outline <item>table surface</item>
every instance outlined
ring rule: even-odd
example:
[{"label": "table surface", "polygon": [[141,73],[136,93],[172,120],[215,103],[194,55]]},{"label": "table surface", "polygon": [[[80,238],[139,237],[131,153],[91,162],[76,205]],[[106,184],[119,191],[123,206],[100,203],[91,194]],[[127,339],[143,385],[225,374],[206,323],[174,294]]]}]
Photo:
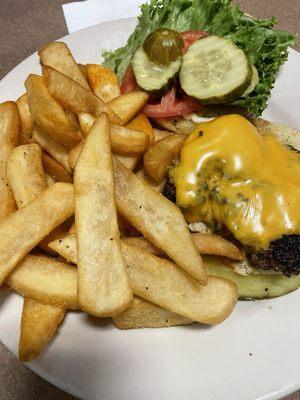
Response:
[{"label": "table surface", "polygon": [[[0,79],[4,76],[16,65],[44,44],[57,39],[67,34],[66,26],[61,5],[70,1],[64,0],[1,0],[0,19]],[[23,365],[0,343],[0,399],[11,400],[54,400],[70,400],[75,398],[56,388],[35,374]],[[300,33],[300,0],[294,0],[257,0],[237,0],[244,10],[257,17],[268,18],[274,15],[279,18],[281,28]],[[284,399],[287,400],[300,400],[300,391]],[[295,48],[300,50],[300,39]]]}]

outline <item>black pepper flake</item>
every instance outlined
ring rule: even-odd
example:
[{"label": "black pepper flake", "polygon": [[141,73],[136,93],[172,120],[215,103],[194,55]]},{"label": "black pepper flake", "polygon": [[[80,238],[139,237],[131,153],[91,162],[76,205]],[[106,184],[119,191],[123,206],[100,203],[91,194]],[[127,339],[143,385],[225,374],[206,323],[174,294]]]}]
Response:
[{"label": "black pepper flake", "polygon": [[140,205],[139,208],[140,210],[142,207],[142,205]]},{"label": "black pepper flake", "polygon": [[198,136],[199,138],[203,136],[203,132],[201,129],[198,133]]},{"label": "black pepper flake", "polygon": [[146,290],[150,289],[148,288],[150,287],[145,287]]},{"label": "black pepper flake", "polygon": [[254,354],[250,352],[249,355],[250,356],[252,356]]},{"label": "black pepper flake", "polygon": [[167,318],[166,321],[167,324],[169,322]]},{"label": "black pepper flake", "polygon": [[265,292],[268,292],[269,290],[269,288],[265,288]]},{"label": "black pepper flake", "polygon": [[59,239],[59,243],[63,242],[61,241],[63,240]]},{"label": "black pepper flake", "polygon": [[69,247],[69,245],[66,245],[67,250]]},{"label": "black pepper flake", "polygon": [[110,238],[110,241],[113,241],[113,238]]}]

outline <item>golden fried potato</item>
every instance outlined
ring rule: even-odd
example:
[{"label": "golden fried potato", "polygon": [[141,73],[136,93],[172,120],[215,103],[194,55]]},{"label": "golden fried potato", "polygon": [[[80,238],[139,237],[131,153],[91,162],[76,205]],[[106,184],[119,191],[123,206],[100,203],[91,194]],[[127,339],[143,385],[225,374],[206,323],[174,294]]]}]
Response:
[{"label": "golden fried potato", "polygon": [[19,359],[23,362],[27,362],[37,357],[54,335],[65,314],[65,310],[62,308],[50,305],[46,305],[30,298],[24,298],[20,331],[21,329],[19,345]]},{"label": "golden fried potato", "polygon": [[127,128],[140,131],[145,133],[149,136],[150,142],[150,144],[154,142],[154,131],[152,126],[148,118],[145,114],[141,113],[139,113],[127,124]]},{"label": "golden fried potato", "polygon": [[114,111],[97,96],[89,90],[80,85],[70,78],[54,69],[49,67],[43,67],[43,76],[50,93],[64,108],[78,114],[82,112],[89,113],[98,117],[103,112],[107,113],[111,122],[118,125],[122,125],[122,121]]},{"label": "golden fried potato", "polygon": [[207,278],[201,257],[194,244],[183,216],[178,207],[172,203],[159,193],[158,193],[147,184],[139,179],[130,171],[114,158],[115,182],[115,189],[117,206],[119,213],[125,217],[139,231],[151,242],[161,249],[180,266],[188,272],[195,278],[206,285]]},{"label": "golden fried potato", "polygon": [[175,326],[192,324],[194,322],[189,319],[162,308],[148,301],[138,297],[134,295],[134,300],[132,305],[127,309],[117,316],[113,318],[113,322],[116,327],[120,329],[152,328],[159,328]]},{"label": "golden fried potato", "polygon": [[42,303],[64,308],[78,309],[77,290],[77,268],[64,263],[59,262],[45,256],[27,255],[23,259],[13,271],[6,277],[6,282],[12,289],[26,297],[31,298]]},{"label": "golden fried potato", "polygon": [[32,132],[32,141],[40,145],[42,149],[52,157],[56,161],[64,167],[66,171],[70,174],[72,173],[72,169],[70,167],[68,159],[69,159],[69,153],[66,147],[60,144],[54,140],[48,135],[42,131],[39,127],[35,127]]},{"label": "golden fried potato", "polygon": [[60,182],[72,182],[72,178],[70,175],[63,166],[51,157],[47,155],[47,154],[43,152],[42,156],[43,166],[46,173],[53,178],[54,178],[55,181]]},{"label": "golden fried potato", "polygon": [[162,118],[153,118],[153,119],[157,124],[159,126],[164,129],[168,130],[175,133],[189,134],[190,133],[195,129],[196,125],[195,123],[190,120],[184,118],[179,116],[180,117]]},{"label": "golden fried potato", "polygon": [[40,195],[0,223],[0,286],[5,278],[16,266],[21,259],[27,254],[50,232],[57,226],[69,218],[74,212],[74,193],[73,186],[69,184],[60,182],[55,184],[42,192]]},{"label": "golden fried potato", "polygon": [[113,99],[108,104],[111,109],[120,117],[124,124],[126,124],[131,120],[139,113],[146,104],[149,98],[149,94],[141,91],[136,91],[138,92],[133,92],[125,94]]},{"label": "golden fried potato", "polygon": [[111,316],[116,315],[128,307],[132,299],[132,293],[125,265],[121,255],[120,242],[114,193],[114,184],[113,169],[111,157],[110,134],[110,127],[108,118],[106,114],[102,114],[95,122],[86,139],[77,161],[74,176],[75,198],[75,213],[78,248],[78,297],[81,308],[92,315],[99,316]]},{"label": "golden fried potato", "polygon": [[165,183],[165,179],[164,179],[160,182],[155,181],[145,170],[144,168],[141,168],[136,174],[137,177],[144,182],[151,186],[156,191],[161,193],[163,190]]},{"label": "golden fried potato", "polygon": [[34,144],[22,145],[17,147],[11,151],[7,160],[7,175],[8,181],[13,193],[18,208],[22,207],[35,198],[37,194],[41,192],[47,188],[47,184],[42,162],[42,151],[40,145],[32,143]]},{"label": "golden fried potato", "polygon": [[55,140],[61,144],[72,148],[81,140],[80,136],[71,124],[62,107],[57,101],[52,98],[48,91],[43,78],[37,75],[30,74],[25,81],[25,85],[27,93],[30,112],[34,121],[41,129]]},{"label": "golden fried potato", "polygon": [[20,141],[19,139],[20,144],[26,144],[30,142],[32,129],[33,129],[33,121],[30,113],[27,94],[25,92],[16,102],[20,118],[21,124]]},{"label": "golden fried potato", "polygon": [[6,162],[10,151],[18,144],[20,128],[20,121],[17,107],[14,102],[7,102],[0,104],[0,222],[3,220],[16,210],[16,206],[15,201],[7,180],[6,171]]},{"label": "golden fried potato", "polygon": [[206,254],[223,256],[229,258],[239,260],[243,260],[243,255],[241,252],[234,244],[218,235],[213,234],[197,233],[193,233],[192,237],[196,247],[201,254]]},{"label": "golden fried potato", "polygon": [[167,137],[168,136],[172,135],[172,132],[171,132],[167,130],[163,130],[155,128],[153,130],[154,137],[154,141],[156,142]]},{"label": "golden fried potato", "polygon": [[121,95],[118,79],[114,72],[110,69],[104,66],[97,64],[87,64],[86,69],[89,83],[94,93],[102,100],[106,103],[115,98]]},{"label": "golden fried potato", "polygon": [[142,236],[136,237],[132,236],[130,237],[126,237],[122,238],[122,241],[129,244],[133,246],[135,246],[154,255],[161,257],[163,257],[165,254],[159,249],[146,239]]},{"label": "golden fried potato", "polygon": [[75,169],[76,165],[78,159],[83,146],[83,141],[76,146],[69,152],[68,161],[70,167],[73,171]]},{"label": "golden fried potato", "polygon": [[[126,264],[134,294],[177,314],[184,316],[194,321],[209,324],[214,324],[219,323],[228,317],[233,310],[237,300],[237,288],[235,284],[225,279],[212,276],[208,278],[207,286],[203,286],[182,269],[172,262],[155,256],[135,246],[131,246],[125,241],[121,240],[121,250]],[[50,243],[50,247],[68,260],[76,264],[77,262],[77,249],[76,236],[72,235],[60,240]]]},{"label": "golden fried potato", "polygon": [[150,146],[148,150],[144,155],[143,161],[145,169],[150,176],[158,182],[161,182],[166,177],[167,169],[172,164],[175,159],[179,157],[181,149],[186,139],[186,136],[182,134],[173,134],[156,142]]},{"label": "golden fried potato", "polygon": [[38,53],[42,64],[45,66],[51,67],[57,70],[63,74],[69,77],[90,91],[90,87],[81,69],[77,64],[71,52],[66,43],[60,42],[52,42],[43,47]]}]

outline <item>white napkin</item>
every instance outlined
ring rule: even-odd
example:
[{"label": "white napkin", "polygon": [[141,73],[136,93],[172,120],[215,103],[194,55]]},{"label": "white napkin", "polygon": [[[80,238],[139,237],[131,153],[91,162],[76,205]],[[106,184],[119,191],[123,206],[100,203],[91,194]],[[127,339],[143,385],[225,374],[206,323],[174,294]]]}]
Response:
[{"label": "white napkin", "polygon": [[85,28],[107,21],[123,18],[137,16],[139,13],[139,6],[146,1],[144,0],[87,0],[83,1],[80,1],[64,4],[62,6],[68,30],[69,34]]}]

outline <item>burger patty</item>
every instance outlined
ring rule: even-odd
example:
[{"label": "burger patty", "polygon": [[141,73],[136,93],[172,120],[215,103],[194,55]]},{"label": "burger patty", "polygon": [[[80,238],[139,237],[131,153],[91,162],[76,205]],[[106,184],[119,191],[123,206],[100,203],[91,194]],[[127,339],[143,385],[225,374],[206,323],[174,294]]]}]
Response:
[{"label": "burger patty", "polygon": [[[249,262],[254,268],[281,272],[287,276],[295,275],[300,273],[300,235],[293,234],[289,235],[285,235],[281,238],[272,242],[271,243],[268,250],[264,250],[257,252],[252,250],[247,252],[247,258]],[[176,189],[174,185],[167,181],[163,190],[163,195],[171,201],[171,202],[176,203]]]},{"label": "burger patty", "polygon": [[293,234],[289,235],[284,235],[279,239],[275,241],[271,242],[268,250],[261,251],[257,252],[247,252],[247,258],[249,262],[253,267],[264,270],[270,270],[282,272],[284,275],[288,276],[295,275],[300,273],[300,235]]}]

